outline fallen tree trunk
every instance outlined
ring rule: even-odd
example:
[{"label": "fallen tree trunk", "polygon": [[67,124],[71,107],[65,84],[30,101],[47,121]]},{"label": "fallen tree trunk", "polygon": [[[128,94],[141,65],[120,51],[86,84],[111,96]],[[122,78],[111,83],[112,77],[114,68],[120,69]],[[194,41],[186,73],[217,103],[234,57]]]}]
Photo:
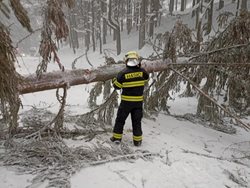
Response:
[{"label": "fallen tree trunk", "polygon": [[[113,65],[108,65],[96,68],[91,70],[87,69],[70,70],[64,71],[66,72],[56,71],[44,74],[38,79],[35,74],[22,78],[25,80],[19,85],[18,89],[20,94],[23,94],[36,92],[53,89],[65,87],[66,83],[69,87],[74,85],[87,84],[93,82],[101,81],[105,81],[114,78],[124,67],[125,69],[125,64],[111,64]],[[146,69],[146,71],[150,73],[165,70],[171,62],[170,60],[157,60],[153,61],[142,61],[142,67]]]},{"label": "fallen tree trunk", "polygon": [[[108,65],[89,70],[89,69],[66,70],[65,72],[57,71],[43,74],[38,80],[36,74],[29,75],[23,78],[24,82],[18,86],[19,94],[23,94],[36,92],[53,89],[59,88],[63,88],[67,83],[68,87],[83,84],[87,84],[92,82],[105,81],[114,78],[118,73],[120,71],[125,68],[125,64],[112,64]],[[217,65],[224,66],[238,66],[243,64],[241,63],[235,63],[231,64],[225,63],[188,63],[184,61],[176,63],[172,63],[168,58],[167,60],[156,60],[152,61],[144,60],[142,62],[142,66],[146,71],[150,73],[154,72],[163,71],[170,67],[168,65],[177,66],[213,66]],[[243,66],[249,66],[250,64],[248,63]]]}]

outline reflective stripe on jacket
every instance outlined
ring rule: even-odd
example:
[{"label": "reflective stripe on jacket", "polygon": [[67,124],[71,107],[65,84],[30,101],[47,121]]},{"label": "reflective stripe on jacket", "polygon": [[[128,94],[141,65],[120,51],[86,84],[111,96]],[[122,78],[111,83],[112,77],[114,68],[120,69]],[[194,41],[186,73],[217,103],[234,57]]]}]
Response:
[{"label": "reflective stripe on jacket", "polygon": [[142,68],[138,67],[128,67],[128,65],[125,69],[118,73],[117,77],[113,79],[113,86],[117,89],[122,89],[121,100],[125,101],[138,102],[143,101],[143,92],[145,83],[148,81],[149,76],[147,72]]}]

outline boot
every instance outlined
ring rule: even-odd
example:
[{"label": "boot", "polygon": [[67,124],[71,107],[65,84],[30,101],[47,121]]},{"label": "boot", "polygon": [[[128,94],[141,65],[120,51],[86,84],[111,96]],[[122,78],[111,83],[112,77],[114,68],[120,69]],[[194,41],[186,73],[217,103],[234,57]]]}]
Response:
[{"label": "boot", "polygon": [[121,143],[121,139],[116,139],[118,138],[111,137],[110,140],[116,144],[120,144]]},{"label": "boot", "polygon": [[141,146],[142,142],[143,141],[134,141],[133,140],[134,146],[138,146],[136,147]]}]

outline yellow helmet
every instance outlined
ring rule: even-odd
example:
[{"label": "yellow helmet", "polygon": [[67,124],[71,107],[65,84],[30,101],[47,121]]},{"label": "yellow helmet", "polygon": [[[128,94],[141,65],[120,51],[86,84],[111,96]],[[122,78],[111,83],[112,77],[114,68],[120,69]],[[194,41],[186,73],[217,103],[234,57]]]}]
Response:
[{"label": "yellow helmet", "polygon": [[126,53],[125,56],[124,60],[126,63],[128,59],[134,59],[138,60],[139,58],[139,54],[135,51],[130,51]]}]

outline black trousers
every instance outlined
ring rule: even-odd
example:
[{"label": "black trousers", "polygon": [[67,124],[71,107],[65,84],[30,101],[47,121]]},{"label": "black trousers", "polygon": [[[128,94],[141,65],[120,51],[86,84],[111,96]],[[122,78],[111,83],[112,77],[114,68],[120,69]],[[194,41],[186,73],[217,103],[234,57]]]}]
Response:
[{"label": "black trousers", "polygon": [[143,107],[143,102],[137,102],[121,101],[120,105],[118,109],[117,115],[114,128],[113,131],[114,135],[118,134],[119,135],[123,133],[123,129],[125,124],[125,122],[129,114],[131,114],[132,126],[133,130],[133,134],[134,138],[138,138],[137,137],[141,138],[142,134],[141,121],[143,114],[142,105]]}]

